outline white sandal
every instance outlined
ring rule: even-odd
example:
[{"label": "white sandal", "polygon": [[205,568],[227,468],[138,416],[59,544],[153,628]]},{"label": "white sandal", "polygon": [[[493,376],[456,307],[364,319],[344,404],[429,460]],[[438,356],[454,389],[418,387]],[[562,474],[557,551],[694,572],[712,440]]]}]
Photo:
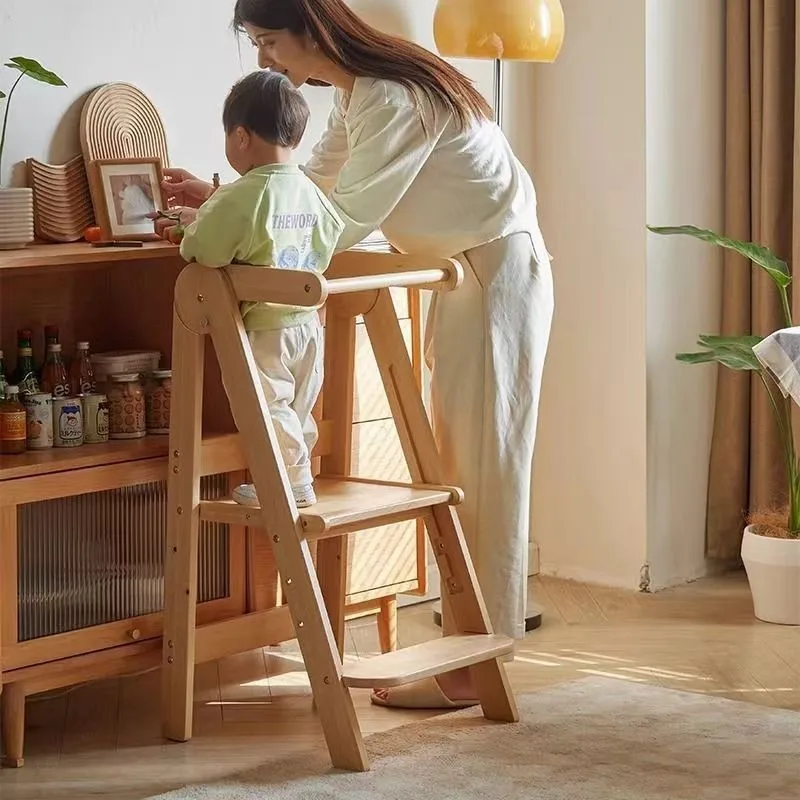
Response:
[{"label": "white sandal", "polygon": [[408,709],[459,709],[472,707],[479,704],[479,700],[452,700],[445,695],[436,679],[431,677],[405,685],[381,690],[386,693],[385,699],[377,695],[377,689],[371,693],[370,699],[373,704],[384,707]]}]

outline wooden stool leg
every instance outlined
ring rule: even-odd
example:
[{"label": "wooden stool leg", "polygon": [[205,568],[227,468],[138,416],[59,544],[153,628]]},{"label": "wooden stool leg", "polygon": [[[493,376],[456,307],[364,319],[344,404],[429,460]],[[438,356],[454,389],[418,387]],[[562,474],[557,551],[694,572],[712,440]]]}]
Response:
[{"label": "wooden stool leg", "polygon": [[382,653],[386,653],[397,649],[397,600],[394,595],[393,597],[381,598],[379,611],[377,621],[379,640]]},{"label": "wooden stool leg", "polygon": [[170,435],[170,468],[168,480],[167,527],[165,563],[165,594],[162,675],[163,724],[165,737],[179,742],[191,739],[192,731],[199,519],[204,351],[205,338],[188,330],[176,316],[173,335],[173,369],[177,371],[177,379],[173,383],[172,407],[176,410]]},{"label": "wooden stool leg", "polygon": [[209,311],[211,332],[226,387],[235,387],[229,394],[231,409],[238,430],[248,432],[242,439],[246,459],[262,506],[260,511],[262,526],[270,540],[310,682],[332,762],[338,768],[359,771],[368,769],[368,761],[351,696],[343,681],[342,664],[310,552],[294,503],[273,424],[269,414],[255,363],[238,310],[238,301],[224,275],[219,270],[208,270],[204,276],[205,286],[203,292]]},{"label": "wooden stool leg", "polygon": [[[450,617],[452,626],[458,633],[487,633],[491,628],[463,534],[454,510],[447,506],[437,506],[426,517],[426,525],[442,578],[443,590],[443,613]],[[512,722],[518,721],[519,715],[503,663],[498,658],[475,665],[470,668],[485,717],[492,720]]]},{"label": "wooden stool leg", "polygon": [[347,546],[348,542],[346,535],[317,542],[317,571],[318,579],[340,658],[344,656],[345,632],[345,611],[348,550]]},{"label": "wooden stool leg", "polygon": [[4,751],[3,767],[17,768],[22,767],[24,763],[25,692],[22,683],[5,684],[0,699],[3,747]]}]

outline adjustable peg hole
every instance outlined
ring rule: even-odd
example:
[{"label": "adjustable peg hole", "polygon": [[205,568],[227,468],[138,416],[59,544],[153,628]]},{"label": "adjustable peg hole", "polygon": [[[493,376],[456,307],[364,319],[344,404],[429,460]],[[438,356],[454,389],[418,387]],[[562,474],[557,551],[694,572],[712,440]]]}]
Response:
[{"label": "adjustable peg hole", "polygon": [[329,685],[330,683],[330,679],[327,675],[323,677],[323,682],[324,684]]},{"label": "adjustable peg hole", "polygon": [[169,664],[173,664],[174,663],[174,659],[172,656],[168,656],[167,661]]},{"label": "adjustable peg hole", "polygon": [[300,621],[297,623],[299,628],[303,628],[304,626],[304,622],[302,621]]},{"label": "adjustable peg hole", "polygon": [[173,468],[173,473],[177,474],[181,471],[180,470],[179,466],[175,465]]},{"label": "adjustable peg hole", "polygon": [[173,451],[173,455],[175,458],[179,458],[180,457],[180,453],[177,449]]},{"label": "adjustable peg hole", "polygon": [[198,302],[202,303],[205,302],[205,298],[202,294],[198,294],[197,297]]},{"label": "adjustable peg hole", "polygon": [[275,543],[279,543],[280,541],[280,536],[278,535],[274,535],[273,538],[273,542]]},{"label": "adjustable peg hole", "polygon": [[173,553],[177,553],[178,552],[178,548],[177,547],[173,547],[172,550]]},{"label": "adjustable peg hole", "polygon": [[183,513],[183,509],[180,505],[176,510],[178,515],[182,515]]},{"label": "adjustable peg hole", "polygon": [[286,584],[288,585],[292,585],[293,581],[292,578],[287,578],[286,580]]}]

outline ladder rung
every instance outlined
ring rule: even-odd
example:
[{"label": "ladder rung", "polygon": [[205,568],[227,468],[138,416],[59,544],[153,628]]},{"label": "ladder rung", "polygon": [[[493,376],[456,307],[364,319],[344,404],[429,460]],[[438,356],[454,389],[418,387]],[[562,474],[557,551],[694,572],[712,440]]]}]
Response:
[{"label": "ladder rung", "polygon": [[[441,504],[457,504],[461,499],[457,490],[442,486],[393,485],[380,482],[372,483],[363,479],[355,480],[325,478],[314,481],[318,502],[313,506],[299,511],[305,534],[311,538],[372,527],[376,524],[386,524],[396,519],[414,517],[413,512]],[[205,501],[200,503],[200,518],[205,521],[254,527],[260,524],[259,509],[242,506],[231,500]]]},{"label": "ladder rung", "polygon": [[344,683],[353,688],[391,688],[483,662],[512,653],[514,648],[513,639],[504,636],[492,635],[457,635],[447,636],[350,664],[344,666]]}]

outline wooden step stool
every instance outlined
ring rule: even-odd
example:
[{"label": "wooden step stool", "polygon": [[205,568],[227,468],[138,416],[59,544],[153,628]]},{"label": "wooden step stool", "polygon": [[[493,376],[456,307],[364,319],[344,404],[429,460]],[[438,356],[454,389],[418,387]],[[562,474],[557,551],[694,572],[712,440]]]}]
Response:
[{"label": "wooden step stool", "polygon": [[[324,277],[310,272],[238,266],[215,270],[195,263],[185,267],[176,284],[173,343],[173,420],[170,442],[163,662],[163,708],[165,737],[184,742],[192,736],[198,529],[200,520],[262,528],[271,545],[334,767],[362,771],[369,767],[349,687],[392,687],[469,666],[487,719],[515,722],[519,718],[501,658],[513,652],[513,640],[493,634],[454,506],[463,498],[459,489],[442,485],[440,462],[432,432],[414,375],[389,288],[413,286],[441,291],[456,289],[463,278],[462,266],[450,259],[423,259],[395,254],[347,251],[336,258]],[[317,505],[297,510],[239,309],[240,301],[272,302],[314,308],[326,305],[326,371],[322,414],[352,422],[352,375],[343,376],[335,355],[354,334],[355,317],[362,313],[414,484],[402,484],[350,477],[348,448],[336,445],[337,432],[346,426],[334,427],[332,454],[323,461],[324,474],[316,482]],[[342,667],[347,534],[413,518],[423,518],[445,587],[445,600],[452,613],[453,635]],[[211,337],[244,453],[262,507],[253,509],[228,501],[199,501],[204,336]],[[318,548],[315,570],[310,546]]]}]

